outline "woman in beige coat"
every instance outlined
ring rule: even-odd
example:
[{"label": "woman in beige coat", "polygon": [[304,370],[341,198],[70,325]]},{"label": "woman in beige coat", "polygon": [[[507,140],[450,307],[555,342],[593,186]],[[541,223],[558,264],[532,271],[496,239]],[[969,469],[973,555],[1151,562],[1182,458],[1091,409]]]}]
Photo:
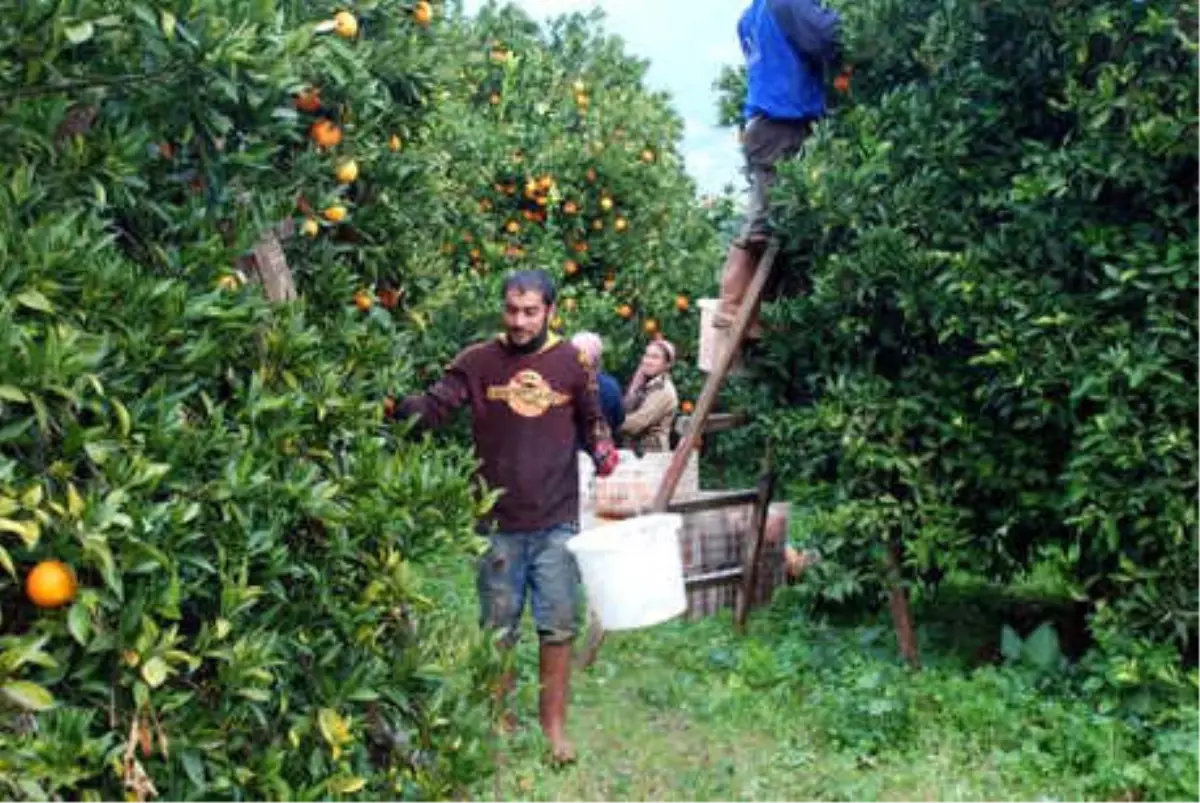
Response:
[{"label": "woman in beige coat", "polygon": [[675,358],[675,349],[667,340],[659,339],[648,344],[638,370],[630,384],[624,399],[626,417],[620,431],[629,446],[643,452],[662,452],[670,450],[670,433],[678,405],[678,396],[669,373]]}]

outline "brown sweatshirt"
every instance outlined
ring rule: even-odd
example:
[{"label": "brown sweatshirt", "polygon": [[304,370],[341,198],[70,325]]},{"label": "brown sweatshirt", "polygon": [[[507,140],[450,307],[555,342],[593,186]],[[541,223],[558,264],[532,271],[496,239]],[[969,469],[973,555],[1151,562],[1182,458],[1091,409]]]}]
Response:
[{"label": "brown sweatshirt", "polygon": [[576,453],[577,434],[581,433],[590,453],[594,453],[598,444],[612,439],[600,408],[595,371],[584,354],[552,334],[537,352],[522,353],[509,347],[504,337],[468,347],[456,357],[441,379],[425,393],[408,396],[397,406],[396,417],[404,420],[417,413],[423,425],[434,428],[445,424],[456,409],[470,404],[475,452],[481,463],[479,474],[490,487],[504,490],[489,518],[504,532],[529,532],[579,520],[579,495]]}]

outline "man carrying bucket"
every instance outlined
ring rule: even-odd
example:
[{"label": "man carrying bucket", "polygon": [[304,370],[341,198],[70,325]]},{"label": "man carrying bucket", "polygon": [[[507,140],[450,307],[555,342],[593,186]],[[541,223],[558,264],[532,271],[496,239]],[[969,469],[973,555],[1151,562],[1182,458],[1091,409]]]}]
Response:
[{"label": "man carrying bucket", "polygon": [[[391,414],[400,421],[415,415],[426,428],[445,424],[457,408],[471,405],[475,452],[480,461],[479,474],[490,487],[504,490],[485,525],[492,530],[489,548],[479,564],[478,582],[482,625],[498,631],[501,646],[512,647],[517,640],[526,597],[530,596],[539,638],[539,719],[556,763],[573,761],[575,751],[564,733],[573,641],[579,626],[580,580],[578,566],[565,544],[579,529],[579,486],[576,456],[577,435],[581,433],[600,477],[613,473],[619,458],[600,407],[595,370],[588,357],[547,330],[555,311],[556,287],[543,270],[511,273],[504,284],[504,335],[466,348],[428,392],[406,396]],[[515,681],[509,674],[500,694],[509,694]]]}]

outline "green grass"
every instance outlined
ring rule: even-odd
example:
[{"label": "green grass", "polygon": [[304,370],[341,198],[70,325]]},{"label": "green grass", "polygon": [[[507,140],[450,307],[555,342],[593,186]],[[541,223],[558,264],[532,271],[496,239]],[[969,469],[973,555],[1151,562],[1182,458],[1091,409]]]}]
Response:
[{"label": "green grass", "polygon": [[[529,626],[517,656],[521,680],[515,704],[523,726],[515,733],[496,739],[496,773],[470,791],[475,799],[571,800],[986,799],[1197,799],[1196,696],[1156,696],[1148,712],[1098,711],[1099,690],[1086,691],[1070,669],[1048,675],[1020,667],[970,667],[964,656],[941,647],[937,632],[927,634],[926,669],[917,675],[898,665],[888,620],[833,626],[810,621],[786,591],[771,610],[756,613],[746,638],[735,638],[728,613],[699,623],[673,622],[643,631],[611,634],[594,667],[576,675],[568,724],[580,754],[579,764],[557,771],[544,765],[545,745],[536,726],[536,642]],[[441,599],[474,623],[473,587],[464,572]]]}]

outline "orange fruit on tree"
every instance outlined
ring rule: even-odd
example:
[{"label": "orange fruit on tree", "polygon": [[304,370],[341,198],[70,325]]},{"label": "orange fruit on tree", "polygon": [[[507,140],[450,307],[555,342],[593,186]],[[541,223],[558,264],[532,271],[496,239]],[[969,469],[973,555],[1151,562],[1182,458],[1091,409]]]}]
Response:
[{"label": "orange fruit on tree", "polygon": [[337,146],[342,140],[342,130],[336,123],[327,119],[322,119],[314,122],[310,128],[310,138],[321,148],[331,148]]},{"label": "orange fruit on tree", "polygon": [[481,199],[478,204],[480,212],[489,212],[492,208],[492,202],[488,199]]},{"label": "orange fruit on tree", "polygon": [[398,306],[401,294],[397,289],[380,289],[377,294],[380,304],[387,309],[393,309]]},{"label": "orange fruit on tree", "polygon": [[340,204],[334,204],[323,210],[322,215],[328,221],[334,223],[340,222],[345,219],[347,215],[347,211],[346,207]]},{"label": "orange fruit on tree", "polygon": [[648,163],[652,163],[655,159],[655,154],[653,150],[646,148],[648,149],[643,150],[641,156],[642,161]]},{"label": "orange fruit on tree", "polygon": [[549,192],[553,187],[553,179],[549,176],[543,176],[537,180],[538,188],[543,192]]},{"label": "orange fruit on tree", "polygon": [[389,138],[388,145],[389,150],[393,152],[397,152],[401,150],[403,144],[401,139],[398,135],[394,134]]},{"label": "orange fruit on tree", "polygon": [[599,218],[593,220],[592,224],[592,228],[598,231],[604,229],[604,221]]},{"label": "orange fruit on tree", "polygon": [[626,230],[628,226],[628,221],[623,217],[618,217],[614,222],[614,228],[619,232]]},{"label": "orange fruit on tree", "polygon": [[241,285],[239,278],[235,275],[231,274],[225,274],[218,279],[217,286],[220,290],[230,291],[238,289]]},{"label": "orange fruit on tree", "polygon": [[659,331],[659,327],[657,321],[652,318],[644,320],[643,329],[646,334],[653,335]]},{"label": "orange fruit on tree", "polygon": [[344,184],[349,184],[354,182],[359,177],[359,168],[356,160],[350,159],[338,165],[335,171],[335,176],[338,182]]},{"label": "orange fruit on tree", "polygon": [[690,302],[687,296],[683,295],[676,296],[675,304],[678,311],[685,312],[690,308]]},{"label": "orange fruit on tree", "polygon": [[353,299],[354,304],[359,311],[368,311],[373,305],[373,300],[370,294],[364,290],[359,290],[354,294]]},{"label": "orange fruit on tree", "polygon": [[577,253],[586,253],[588,250],[588,245],[585,241],[580,241],[575,243],[573,247]]},{"label": "orange fruit on tree", "polygon": [[600,204],[601,208],[605,211],[611,210],[613,206],[613,202],[612,198],[608,196],[601,197]]},{"label": "orange fruit on tree", "polygon": [[340,11],[334,17],[334,32],[339,36],[343,38],[353,38],[358,34],[359,26],[357,18],[351,13],[347,11]]},{"label": "orange fruit on tree", "polygon": [[415,23],[423,27],[427,27],[431,22],[433,17],[433,9],[430,3],[425,0],[421,0],[413,7],[413,18]]},{"label": "orange fruit on tree", "polygon": [[681,411],[685,414],[690,414],[694,412],[694,404],[690,400],[686,400],[681,403]]},{"label": "orange fruit on tree", "polygon": [[610,277],[604,281],[603,285],[603,289],[607,292],[611,292],[616,286],[616,282],[614,278]]},{"label": "orange fruit on tree", "polygon": [[572,201],[568,201],[564,203],[563,210],[564,214],[569,215],[573,215],[577,213],[578,207],[576,203]]},{"label": "orange fruit on tree", "polygon": [[846,72],[841,72],[834,80],[834,89],[840,93],[845,94],[849,92],[851,87],[851,78],[850,74]]},{"label": "orange fruit on tree", "polygon": [[74,599],[77,586],[73,571],[63,562],[56,560],[46,560],[37,564],[27,575],[25,587],[27,597],[37,606],[43,608],[55,608],[66,604]]},{"label": "orange fruit on tree", "polygon": [[564,274],[567,276],[572,276],[578,273],[579,269],[578,263],[569,259],[564,262]]},{"label": "orange fruit on tree", "polygon": [[310,88],[294,96],[293,103],[294,107],[299,111],[307,113],[313,113],[317,111],[321,108],[321,102],[319,89],[314,88]]},{"label": "orange fruit on tree", "polygon": [[493,105],[498,105],[501,100],[499,93],[491,93],[489,98],[489,102]]},{"label": "orange fruit on tree", "polygon": [[309,238],[316,237],[319,232],[319,225],[317,221],[310,217],[302,224],[302,233]]},{"label": "orange fruit on tree", "polygon": [[478,262],[481,257],[481,253],[479,248],[473,248],[469,253],[470,259],[474,262]]},{"label": "orange fruit on tree", "polygon": [[511,234],[515,234],[519,232],[520,227],[519,223],[515,220],[509,220],[504,227],[506,231]]},{"label": "orange fruit on tree", "polygon": [[618,316],[627,320],[632,317],[633,313],[632,307],[627,304],[621,304],[616,311]]}]

